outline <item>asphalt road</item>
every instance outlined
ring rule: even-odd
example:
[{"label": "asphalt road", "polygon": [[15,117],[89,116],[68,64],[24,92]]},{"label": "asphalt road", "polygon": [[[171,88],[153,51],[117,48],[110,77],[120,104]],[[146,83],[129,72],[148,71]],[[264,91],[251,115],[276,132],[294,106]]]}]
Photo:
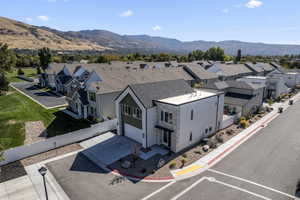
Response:
[{"label": "asphalt road", "polygon": [[111,181],[113,180],[115,176],[106,173],[100,168],[87,159],[84,155],[80,154],[69,156],[69,157],[46,164],[48,168],[54,176],[71,200],[136,200],[141,199],[166,184],[167,183],[150,183],[134,182],[127,180],[111,185]]},{"label": "asphalt road", "polygon": [[202,174],[189,180],[179,181],[150,199],[165,199],[212,200],[218,199],[227,200],[269,199],[282,200],[291,200],[295,193],[297,183],[300,178],[300,101],[291,107],[273,121],[265,128],[259,132],[210,169]]},{"label": "asphalt road", "polygon": [[[176,182],[156,193],[146,200],[159,200],[163,199],[182,200],[253,200],[260,199],[289,200],[293,199],[297,183],[300,177],[300,102],[291,107],[273,121],[266,127],[252,137],[210,169],[199,175],[189,179]],[[84,157],[78,156],[75,156],[55,161],[47,165],[65,191],[73,200],[82,199],[122,199],[129,200],[141,199],[156,191],[165,185],[165,183],[135,183],[128,181],[112,186],[108,183],[114,178],[110,175],[106,174]]]},{"label": "asphalt road", "polygon": [[12,85],[24,93],[40,103],[46,107],[50,107],[61,106],[65,105],[67,103],[64,96],[57,96],[56,94],[42,91],[36,86],[35,87],[35,83],[21,82],[19,83],[13,83]]}]

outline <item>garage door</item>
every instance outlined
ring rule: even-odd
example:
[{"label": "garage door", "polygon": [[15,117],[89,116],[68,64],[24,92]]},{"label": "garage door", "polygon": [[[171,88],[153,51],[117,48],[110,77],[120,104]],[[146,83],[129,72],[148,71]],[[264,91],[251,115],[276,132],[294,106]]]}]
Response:
[{"label": "garage door", "polygon": [[143,132],[142,130],[137,128],[125,123],[124,128],[125,132],[125,136],[130,138],[142,144],[143,144]]}]

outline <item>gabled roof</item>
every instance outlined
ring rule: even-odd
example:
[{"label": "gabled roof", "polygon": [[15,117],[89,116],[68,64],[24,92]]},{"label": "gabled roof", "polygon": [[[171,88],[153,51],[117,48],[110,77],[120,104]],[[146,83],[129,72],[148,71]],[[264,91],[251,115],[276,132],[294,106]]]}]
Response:
[{"label": "gabled roof", "polygon": [[255,90],[261,88],[261,86],[256,85],[242,81],[226,81],[226,85],[227,84],[229,88],[235,88],[244,89]]},{"label": "gabled roof", "polygon": [[248,62],[244,64],[246,65],[245,66],[249,68],[251,70],[257,73],[265,72],[264,71],[264,69],[252,63]]},{"label": "gabled roof", "polygon": [[271,64],[267,63],[263,63],[259,62],[260,63],[256,63],[256,66],[262,68],[264,71],[269,72],[273,71],[275,69]]},{"label": "gabled roof", "polygon": [[205,86],[205,88],[217,90],[221,90],[223,91],[229,88],[245,89],[250,90],[255,90],[261,88],[261,86],[242,81],[230,80],[226,81],[222,81],[211,83]]},{"label": "gabled roof", "polygon": [[287,70],[284,68],[279,64],[275,62],[272,62],[269,64],[278,70],[283,73]]},{"label": "gabled roof", "polygon": [[210,89],[216,90],[220,91],[219,90],[223,91],[227,88],[229,87],[227,83],[224,81],[217,81],[219,82],[210,83],[205,86],[205,88]]},{"label": "gabled roof", "polygon": [[65,84],[72,80],[72,77],[67,75],[58,75],[57,77],[62,84]]},{"label": "gabled roof", "polygon": [[217,67],[221,69],[222,73],[221,75],[225,76],[226,77],[234,76],[239,75],[248,74],[253,72],[249,69],[243,64],[226,64],[216,63]]},{"label": "gabled roof", "polygon": [[182,63],[184,69],[189,73],[196,79],[205,80],[213,79],[217,79],[218,77],[218,75],[214,73],[206,71],[202,66],[194,63]]},{"label": "gabled roof", "polygon": [[122,91],[127,85],[143,83],[147,83],[163,81],[182,79],[189,81],[193,80],[193,77],[188,74],[184,69],[180,67],[174,68],[165,68],[155,69],[151,68],[147,69],[129,70],[123,69],[119,69],[101,68],[95,69],[95,72],[101,77],[102,81],[98,82],[91,83],[90,87],[96,90],[98,94],[102,94],[107,93]]},{"label": "gabled roof", "polygon": [[150,83],[138,84],[134,84],[129,86],[130,88],[141,102],[146,108],[150,108],[153,107],[153,101],[181,95],[186,94],[192,93],[194,90],[183,80],[168,80],[170,81],[165,81]]}]

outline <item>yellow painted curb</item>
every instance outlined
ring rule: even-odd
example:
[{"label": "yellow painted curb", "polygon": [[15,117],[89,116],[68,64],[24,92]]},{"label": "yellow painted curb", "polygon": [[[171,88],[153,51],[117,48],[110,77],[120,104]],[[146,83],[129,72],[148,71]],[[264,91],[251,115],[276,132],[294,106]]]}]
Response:
[{"label": "yellow painted curb", "polygon": [[175,175],[178,176],[183,175],[187,173],[195,171],[203,167],[199,165],[194,165],[192,166],[187,168],[176,172]]}]

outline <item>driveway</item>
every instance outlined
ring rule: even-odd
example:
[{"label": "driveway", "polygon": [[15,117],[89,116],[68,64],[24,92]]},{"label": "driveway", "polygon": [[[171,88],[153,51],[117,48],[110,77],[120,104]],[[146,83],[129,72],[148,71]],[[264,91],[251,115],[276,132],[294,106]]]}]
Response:
[{"label": "driveway", "polygon": [[87,141],[82,144],[80,144],[86,148],[82,153],[91,160],[98,165],[103,168],[119,160],[120,159],[129,155],[133,152],[135,147],[135,146],[139,144],[130,139],[123,136],[120,136],[110,132],[108,132],[104,134],[92,139]]},{"label": "driveway", "polygon": [[66,158],[48,163],[46,165],[65,192],[72,200],[81,200],[85,199],[90,200],[105,200],[109,199],[118,200],[136,200],[141,199],[149,194],[165,185],[167,183],[146,183],[140,182],[136,183],[131,181],[126,180],[120,183],[116,183],[112,185],[111,183],[115,176],[107,173],[93,163],[82,154],[77,154]]},{"label": "driveway", "polygon": [[21,83],[15,83],[11,84],[11,85],[22,93],[26,95],[30,98],[44,107],[48,109],[50,108],[62,106],[66,105],[67,103],[64,96],[60,96],[55,94],[51,92],[47,92],[40,90],[40,88],[39,87],[34,84],[36,83],[19,82]]}]

